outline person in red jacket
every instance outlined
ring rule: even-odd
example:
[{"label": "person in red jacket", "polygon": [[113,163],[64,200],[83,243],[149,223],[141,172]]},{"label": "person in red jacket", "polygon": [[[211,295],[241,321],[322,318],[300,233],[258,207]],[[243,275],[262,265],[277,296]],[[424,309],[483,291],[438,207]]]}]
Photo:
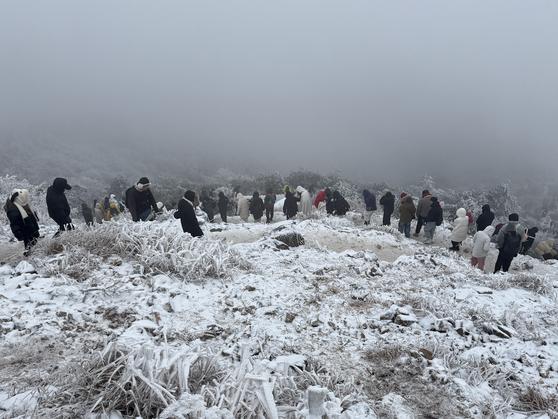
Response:
[{"label": "person in red jacket", "polygon": [[319,208],[320,203],[325,202],[326,200],[327,194],[325,189],[319,191],[314,200],[313,205],[317,208]]}]

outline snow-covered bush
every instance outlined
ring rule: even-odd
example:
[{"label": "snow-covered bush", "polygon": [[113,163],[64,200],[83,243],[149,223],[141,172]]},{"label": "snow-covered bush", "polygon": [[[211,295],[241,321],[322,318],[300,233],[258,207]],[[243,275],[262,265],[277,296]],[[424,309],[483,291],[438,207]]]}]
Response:
[{"label": "snow-covered bush", "polygon": [[52,272],[65,273],[71,276],[78,272],[89,273],[95,258],[107,258],[116,256],[138,263],[146,273],[157,272],[174,274],[184,280],[193,280],[205,277],[222,278],[228,277],[234,269],[248,270],[251,266],[240,254],[230,248],[224,241],[206,239],[194,239],[170,227],[168,223],[132,223],[125,221],[103,223],[92,229],[69,231],[56,238],[41,240],[32,253],[36,256],[44,256],[60,253],[57,257],[48,259],[44,267]]}]

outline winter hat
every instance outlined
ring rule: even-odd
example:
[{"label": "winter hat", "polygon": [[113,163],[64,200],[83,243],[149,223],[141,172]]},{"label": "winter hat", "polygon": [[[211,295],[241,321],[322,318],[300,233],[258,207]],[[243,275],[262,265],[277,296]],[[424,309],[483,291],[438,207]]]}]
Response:
[{"label": "winter hat", "polygon": [[138,183],[143,185],[147,185],[151,183],[150,182],[148,178],[147,177],[144,177],[140,178],[140,179]]},{"label": "winter hat", "polygon": [[192,203],[194,202],[195,198],[196,195],[194,191],[189,190],[185,192],[184,197],[186,199]]},{"label": "winter hat", "polygon": [[518,222],[519,220],[519,215],[517,213],[513,213],[509,215],[509,221],[512,222]]},{"label": "winter hat", "polygon": [[403,198],[407,196],[408,195],[404,192],[403,191],[400,195],[400,198]]},{"label": "winter hat", "polygon": [[429,191],[425,189],[425,190],[422,191],[422,197],[427,197],[425,196],[430,195],[430,192]]}]

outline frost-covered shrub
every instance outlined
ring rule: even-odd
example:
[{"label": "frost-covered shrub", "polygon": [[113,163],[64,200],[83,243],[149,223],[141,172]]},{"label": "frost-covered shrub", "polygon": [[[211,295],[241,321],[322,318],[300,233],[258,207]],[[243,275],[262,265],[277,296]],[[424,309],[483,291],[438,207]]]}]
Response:
[{"label": "frost-covered shrub", "polygon": [[149,273],[158,272],[174,274],[186,280],[205,277],[222,278],[228,277],[234,269],[248,270],[251,266],[243,257],[222,241],[212,240],[206,238],[194,239],[169,227],[169,223],[133,223],[123,221],[106,223],[92,229],[69,231],[56,238],[41,241],[34,250],[34,255],[43,256],[52,254],[52,249],[63,250],[59,257],[47,260],[45,268],[70,275],[79,265],[85,273],[94,268],[95,258],[105,258],[116,256],[133,261],[141,265],[144,271]]}]

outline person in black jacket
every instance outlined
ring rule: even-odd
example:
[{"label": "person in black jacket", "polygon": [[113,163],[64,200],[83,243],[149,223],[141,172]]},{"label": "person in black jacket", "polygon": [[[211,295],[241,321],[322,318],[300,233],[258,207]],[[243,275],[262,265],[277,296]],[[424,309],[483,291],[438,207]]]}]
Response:
[{"label": "person in black jacket", "polygon": [[261,219],[263,215],[265,209],[265,205],[258,192],[254,192],[251,200],[249,210],[253,217],[256,222],[260,222]]},{"label": "person in black jacket", "polygon": [[495,218],[494,214],[491,210],[489,205],[487,204],[486,204],[482,206],[482,212],[479,216],[476,221],[477,229],[477,231],[482,231],[487,227],[491,225]]},{"label": "person in black jacket", "polygon": [[539,231],[538,227],[532,227],[527,230],[527,238],[522,244],[520,252],[521,254],[526,255],[527,253],[531,248],[535,240],[536,236],[536,235]]},{"label": "person in black jacket", "polygon": [[215,202],[211,195],[208,191],[204,190],[202,190],[201,197],[200,196],[201,209],[207,214],[209,222],[212,223],[214,222],[215,210]]},{"label": "person in black jacket", "polygon": [[380,203],[383,207],[383,225],[387,226],[391,226],[391,216],[394,211],[395,200],[395,196],[388,190],[380,200]]},{"label": "person in black jacket", "polygon": [[88,206],[86,202],[82,202],[81,205],[82,216],[84,217],[84,220],[87,226],[93,226],[94,222],[94,219],[93,212],[92,208]]},{"label": "person in black jacket", "polygon": [[297,200],[293,193],[289,191],[287,191],[285,195],[285,199],[283,207],[283,211],[287,219],[288,220],[293,218],[296,217],[298,211],[298,207]]},{"label": "person in black jacket", "polygon": [[376,201],[376,196],[367,189],[363,189],[363,196],[365,204],[364,225],[369,225],[371,220],[372,213],[377,210]]},{"label": "person in black jacket", "polygon": [[333,192],[333,197],[334,209],[333,214],[339,216],[343,216],[349,211],[350,207],[350,206],[343,196],[337,190]]},{"label": "person in black jacket", "polygon": [[225,195],[223,191],[220,191],[218,195],[218,207],[220,215],[222,222],[227,223],[227,212],[229,204],[229,200]]},{"label": "person in black jacket", "polygon": [[425,243],[432,243],[436,227],[441,225],[443,221],[443,210],[437,198],[438,197],[431,197],[431,206],[425,221],[427,222],[424,228],[426,240]]},{"label": "person in black jacket", "polygon": [[137,222],[140,221],[146,221],[152,219],[154,214],[160,212],[150,188],[150,182],[148,178],[142,177],[135,186],[133,186],[126,191],[126,201],[125,203],[132,216],[133,221]]},{"label": "person in black jacket", "polygon": [[177,219],[180,219],[183,231],[190,234],[194,237],[199,237],[203,236],[203,232],[200,227],[198,220],[196,216],[194,207],[194,203],[196,199],[196,195],[194,191],[189,190],[185,192],[185,193],[183,198],[179,201],[178,205],[178,209],[173,216]]},{"label": "person in black jacket", "polygon": [[267,188],[266,194],[264,200],[266,219],[266,223],[271,223],[273,219],[274,213],[274,208],[276,201],[276,196],[271,188]]},{"label": "person in black jacket", "polygon": [[25,250],[24,255],[27,256],[31,247],[35,245],[39,235],[38,217],[35,212],[31,209],[29,199],[29,192],[25,189],[15,189],[10,197],[7,201],[4,208],[12,231],[16,239],[24,242]]},{"label": "person in black jacket", "polygon": [[71,210],[65,195],[65,190],[72,190],[66,179],[62,178],[57,178],[53,181],[53,185],[47,189],[46,202],[49,216],[59,225],[59,231],[54,235],[57,236],[61,232],[67,230],[71,230],[74,228],[70,216]]}]

